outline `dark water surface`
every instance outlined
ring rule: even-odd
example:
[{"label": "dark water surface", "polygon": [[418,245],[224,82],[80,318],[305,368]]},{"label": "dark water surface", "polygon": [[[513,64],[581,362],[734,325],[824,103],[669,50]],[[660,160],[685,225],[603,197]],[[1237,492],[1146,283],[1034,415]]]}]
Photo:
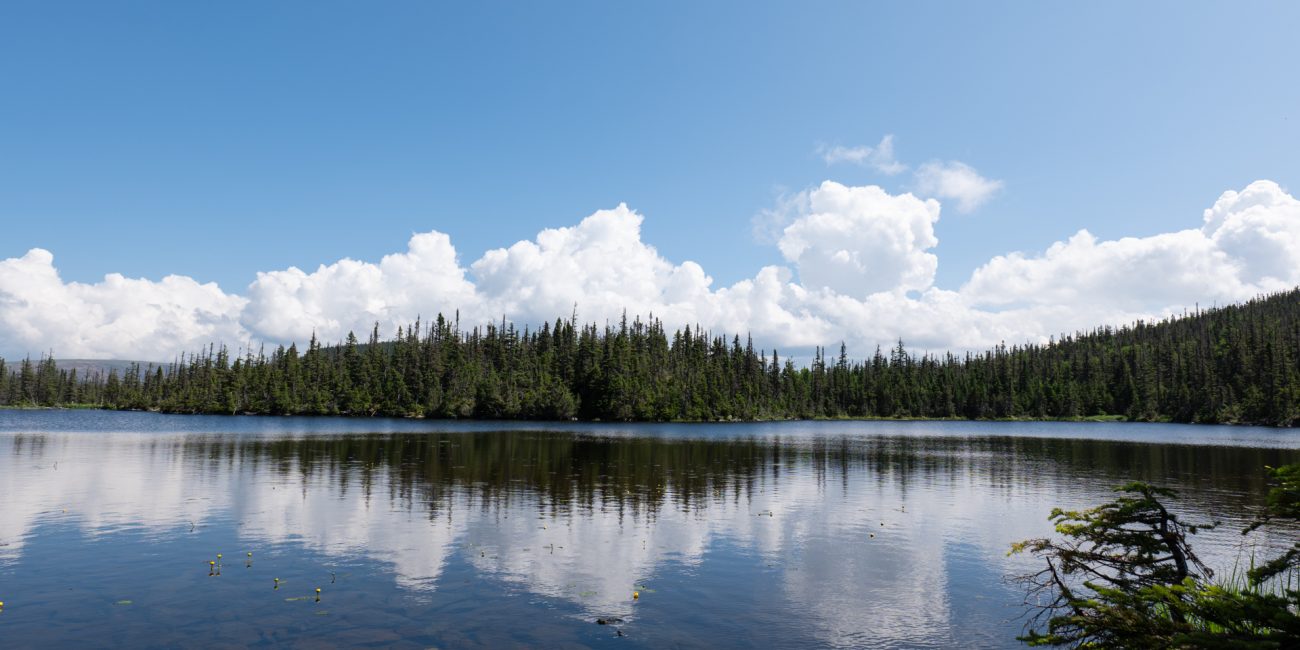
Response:
[{"label": "dark water surface", "polygon": [[1080,423],[843,422],[701,425],[558,424],[185,416],[87,411],[0,411],[0,647],[524,647],[1017,647],[1021,596],[1003,577],[1026,569],[1026,559],[1005,557],[1010,541],[1049,533],[1049,509],[1099,504],[1116,484],[1141,479],[1180,489],[1176,507],[1191,519],[1222,519],[1225,526],[1195,538],[1194,545],[1213,566],[1227,570],[1257,547],[1287,543],[1288,532],[1243,537],[1237,532],[1263,500],[1263,466],[1300,461],[1300,434],[1284,430],[1198,426]]}]

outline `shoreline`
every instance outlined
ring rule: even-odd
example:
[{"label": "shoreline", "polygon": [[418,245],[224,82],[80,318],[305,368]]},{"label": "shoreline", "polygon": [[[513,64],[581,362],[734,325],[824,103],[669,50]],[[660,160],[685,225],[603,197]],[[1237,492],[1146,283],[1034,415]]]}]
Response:
[{"label": "shoreline", "polygon": [[457,422],[503,422],[508,421],[550,423],[626,423],[665,424],[702,424],[800,422],[978,422],[1037,423],[1055,422],[1072,423],[1164,423],[1221,426],[1251,426],[1284,429],[1297,428],[1292,426],[1250,422],[1207,422],[1197,421],[1181,422],[1169,419],[1134,420],[1122,415],[1103,415],[1047,418],[1025,417],[994,418],[883,416],[849,416],[798,418],[737,418],[704,420],[676,419],[654,420],[618,420],[573,418],[569,419],[468,418],[429,417],[421,415],[340,414],[320,414],[308,413],[288,414],[245,412],[236,413],[169,411],[158,409],[130,409],[112,408],[91,404],[75,404],[52,406],[20,405],[2,405],[0,410],[29,411],[83,411],[96,410],[112,412],[145,412],[169,415],[196,415],[234,417],[248,416],[277,418],[284,417],[353,419],[357,420],[376,419],[417,420]]}]

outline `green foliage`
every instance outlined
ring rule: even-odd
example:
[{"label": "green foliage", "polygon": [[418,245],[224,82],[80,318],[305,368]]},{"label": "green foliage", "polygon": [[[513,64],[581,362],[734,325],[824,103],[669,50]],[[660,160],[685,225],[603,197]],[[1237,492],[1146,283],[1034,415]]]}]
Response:
[{"label": "green foliage", "polygon": [[[1271,487],[1267,500],[1266,511],[1260,519],[1245,530],[1242,534],[1247,534],[1275,519],[1300,521],[1300,464],[1270,468]],[[1259,584],[1287,572],[1294,576],[1300,574],[1300,541],[1298,541],[1280,556],[1269,561],[1258,567],[1251,569],[1249,576],[1252,583]]]},{"label": "green foliage", "polygon": [[1204,580],[1212,575],[1191,550],[1186,537],[1199,529],[1185,524],[1158,500],[1174,493],[1138,482],[1117,488],[1123,495],[1100,506],[1080,511],[1053,510],[1050,517],[1060,538],[1031,539],[1012,546],[1012,553],[1029,553],[1045,560],[1046,568],[1022,579],[1033,596],[1040,598],[1040,614],[1048,616],[1046,633],[1034,631],[1024,638],[1032,645],[1074,645],[1095,644],[1105,647],[1157,647],[1157,641],[1170,639],[1185,620],[1179,607],[1170,607],[1171,600],[1178,600],[1176,588],[1188,581]]},{"label": "green foliage", "polygon": [[[1080,511],[1053,510],[1051,517],[1059,537],[1028,540],[1013,545],[1011,553],[1029,553],[1045,561],[1044,570],[1018,578],[1027,588],[1032,615],[1022,640],[1028,644],[1090,648],[1300,648],[1300,591],[1296,581],[1295,548],[1261,566],[1219,582],[1194,554],[1187,540],[1199,527],[1185,524],[1160,501],[1177,496],[1172,492],[1136,482],[1118,489],[1125,495],[1098,507]],[[1275,483],[1265,513],[1247,532],[1278,519],[1299,520],[1294,491],[1300,464],[1272,470]]]},{"label": "green foliage", "polygon": [[163,366],[133,366],[122,372],[81,376],[58,369],[51,357],[0,366],[0,404],[45,406],[78,403],[118,409],[150,409],[182,413],[244,413],[523,419],[702,420],[866,417],[887,418],[1125,419],[1295,425],[1300,419],[1300,289],[1224,308],[1117,329],[1103,328],[1043,345],[999,346],[981,354],[914,356],[901,343],[860,362],[851,361],[843,344],[831,359],[821,347],[803,368],[738,336],[725,337],[691,327],[669,334],[658,320],[626,319],[602,328],[559,319],[531,332],[505,323],[464,331],[440,315],[434,323],[399,328],[393,340],[381,340],[377,326],[364,343],[354,334],[329,347],[313,338],[306,349],[249,350],[236,357],[223,347],[211,347]]}]

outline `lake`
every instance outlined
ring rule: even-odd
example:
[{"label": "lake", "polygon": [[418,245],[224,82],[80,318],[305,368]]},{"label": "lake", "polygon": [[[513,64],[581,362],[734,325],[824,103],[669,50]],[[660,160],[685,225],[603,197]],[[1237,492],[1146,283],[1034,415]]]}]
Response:
[{"label": "lake", "polygon": [[815,422],[708,424],[539,423],[193,416],[87,411],[0,411],[0,647],[439,647],[1019,647],[1023,595],[1006,577],[1038,565],[1006,554],[1011,541],[1050,533],[1050,508],[1091,506],[1110,498],[1114,485],[1140,479],[1180,490],[1174,506],[1188,520],[1223,520],[1223,527],[1193,537],[1194,549],[1221,571],[1249,560],[1249,551],[1288,544],[1290,531],[1239,535],[1266,493],[1263,466],[1300,461],[1300,434],[1286,429],[1125,423]]}]

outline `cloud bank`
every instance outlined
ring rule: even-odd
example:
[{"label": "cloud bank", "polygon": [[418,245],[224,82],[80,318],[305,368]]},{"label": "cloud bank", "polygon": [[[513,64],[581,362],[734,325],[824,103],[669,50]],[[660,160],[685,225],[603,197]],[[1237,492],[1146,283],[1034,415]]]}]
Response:
[{"label": "cloud bank", "polygon": [[192,351],[209,341],[240,342],[250,336],[239,320],[249,301],[241,296],[224,293],[215,283],[202,284],[188,277],[170,275],[159,281],[126,278],[114,272],[98,283],[88,284],[61,281],[52,254],[44,249],[32,249],[22,257],[0,260],[0,356],[14,357],[53,351],[66,358],[71,356],[160,359],[181,351]]},{"label": "cloud bank", "polygon": [[351,331],[366,333],[377,322],[386,337],[417,318],[458,312],[463,325],[509,320],[533,325],[577,312],[581,321],[602,321],[652,313],[670,327],[699,324],[716,332],[752,332],[758,345],[790,352],[846,341],[859,355],[901,337],[912,347],[933,350],[977,349],[1001,342],[1043,341],[1053,334],[1181,312],[1192,304],[1226,303],[1300,285],[1300,202],[1273,182],[1264,180],[1222,194],[1194,228],[1146,237],[1099,240],[1085,229],[1036,253],[1014,252],[989,259],[955,290],[934,287],[940,200],[827,181],[788,200],[782,222],[770,224],[785,264],[762,267],[749,279],[720,288],[697,262],[671,262],[641,238],[642,215],[624,205],[594,213],[573,226],[542,230],[535,238],[490,251],[466,266],[447,235],[434,231],[413,235],[405,251],[372,262],[344,259],[308,272],[294,267],[260,273],[241,296],[177,275],[154,281],[111,274],[95,284],[62,281],[51,253],[39,248],[0,262],[0,355],[10,358],[51,351],[59,357],[166,359],[216,342],[238,347],[250,342],[305,342],[314,333],[325,342],[340,341]]}]

